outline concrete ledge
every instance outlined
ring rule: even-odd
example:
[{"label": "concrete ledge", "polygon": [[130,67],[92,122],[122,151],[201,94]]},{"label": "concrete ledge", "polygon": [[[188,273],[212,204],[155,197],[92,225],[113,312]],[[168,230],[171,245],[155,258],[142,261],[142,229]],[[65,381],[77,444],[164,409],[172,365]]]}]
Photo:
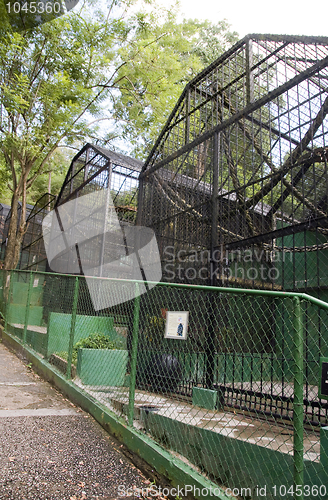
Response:
[{"label": "concrete ledge", "polygon": [[54,385],[72,401],[88,412],[109,432],[122,442],[134,453],[150,465],[160,474],[169,480],[173,486],[183,488],[187,485],[191,485],[196,488],[194,498],[202,500],[226,500],[230,499],[218,485],[205,478],[150,438],[137,430],[133,427],[129,427],[125,421],[67,379],[44,359],[39,356],[28,347],[23,345],[20,341],[1,329],[3,343],[25,358],[32,364],[36,372],[46,380]]}]

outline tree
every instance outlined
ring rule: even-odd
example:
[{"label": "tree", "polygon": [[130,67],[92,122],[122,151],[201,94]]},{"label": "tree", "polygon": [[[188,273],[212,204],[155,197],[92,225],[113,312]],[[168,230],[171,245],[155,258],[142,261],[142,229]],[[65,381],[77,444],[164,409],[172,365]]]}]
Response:
[{"label": "tree", "polygon": [[[136,49],[140,54],[140,62],[131,66],[129,77],[121,88],[119,98],[115,97],[112,102],[114,115],[122,130],[122,135],[132,146],[132,151],[134,155],[145,159],[178,99],[185,85],[205,67],[239,39],[236,32],[231,32],[229,24],[225,21],[214,24],[206,20],[202,21],[190,19],[177,23],[177,11],[173,9],[169,11],[161,10],[153,11],[147,14],[139,13],[134,20],[137,24],[135,28],[137,36],[130,45],[125,45],[119,49],[122,58],[128,61]],[[119,67],[118,74],[124,73],[124,69]],[[157,43],[151,43],[155,39]]]},{"label": "tree", "polygon": [[29,190],[27,196],[27,202],[31,204],[35,204],[37,200],[41,198],[41,196],[47,192],[57,196],[59,193],[67,172],[67,167],[71,162],[72,159],[75,154],[74,150],[66,148],[57,148],[49,159],[42,174],[37,178]]},{"label": "tree", "polygon": [[[2,119],[0,125],[1,154],[5,180],[11,191],[11,217],[4,267],[8,269],[15,267],[18,261],[21,242],[25,231],[26,205],[27,198],[49,167],[49,162],[57,148],[64,145],[80,146],[83,141],[97,138],[101,132],[100,125],[105,119],[112,119],[114,124],[122,123],[122,138],[135,140],[137,130],[146,145],[153,139],[184,85],[204,65],[194,43],[199,40],[199,23],[190,21],[177,24],[174,14],[165,12],[160,15],[141,13],[127,14],[131,0],[112,0],[107,12],[99,10],[72,12],[51,22],[23,33],[13,33],[8,26],[0,34],[0,71]],[[118,134],[113,128],[100,141],[102,145],[109,144]],[[18,201],[22,202],[21,218],[18,222],[17,210]]]}]

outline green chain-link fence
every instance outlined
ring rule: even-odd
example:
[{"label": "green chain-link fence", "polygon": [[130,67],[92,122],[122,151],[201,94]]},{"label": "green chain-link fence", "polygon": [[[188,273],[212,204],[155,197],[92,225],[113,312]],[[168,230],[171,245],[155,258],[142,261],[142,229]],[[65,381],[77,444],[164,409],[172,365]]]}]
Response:
[{"label": "green chain-link fence", "polygon": [[[328,304],[307,295],[270,291],[231,289],[161,283],[143,295],[138,296],[138,282],[108,280],[99,293],[112,294],[114,306],[100,312],[94,310],[84,277],[25,271],[1,271],[1,311],[6,332],[15,336],[45,358],[57,370],[140,431],[146,433],[163,446],[177,454],[224,489],[228,497],[233,494],[240,498],[328,498],[328,402],[324,397],[326,377],[321,381],[320,358],[328,357]],[[124,302],[132,288],[137,298]],[[95,286],[100,286],[101,280],[95,278]]]}]

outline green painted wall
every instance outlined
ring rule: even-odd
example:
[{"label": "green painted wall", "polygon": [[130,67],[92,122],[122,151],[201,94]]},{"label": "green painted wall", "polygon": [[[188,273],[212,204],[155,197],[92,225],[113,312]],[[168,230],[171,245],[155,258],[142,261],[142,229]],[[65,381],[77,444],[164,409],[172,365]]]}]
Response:
[{"label": "green painted wall", "polygon": [[[12,296],[11,302],[15,304],[20,304],[24,305],[27,303],[29,283],[19,282],[15,282],[17,283],[13,283]],[[39,277],[36,276],[33,281],[32,284],[30,304],[35,306],[38,305],[42,305],[43,289],[42,284],[44,280],[43,276]]]},{"label": "green painted wall", "polygon": [[[9,323],[18,324],[25,324],[26,306],[21,304],[11,303],[8,308],[8,314],[7,319]],[[29,307],[28,325],[41,326],[42,324],[43,306],[33,306],[33,305]]]},{"label": "green painted wall", "polygon": [[[59,353],[68,351],[71,322],[71,314],[57,313],[52,312],[49,317],[48,330],[48,341],[47,356],[49,356],[53,353]],[[77,315],[76,318],[74,344],[80,339],[85,338],[94,333],[101,333],[106,335],[113,339],[119,337],[113,325],[113,318],[109,317],[95,316]]]},{"label": "green painted wall", "polygon": [[[282,285],[284,289],[297,291],[308,287],[328,286],[328,249],[311,252],[305,252],[285,253],[285,255],[277,255],[277,261],[275,264],[280,273],[280,278],[277,282]],[[307,231],[287,236],[283,238],[277,238],[276,246],[293,247],[299,247],[310,246],[325,243],[327,242],[327,236],[311,231]]]},{"label": "green painted wall", "polygon": [[78,350],[77,373],[83,384],[99,386],[124,386],[128,357],[128,350],[88,349],[83,348]]},{"label": "green painted wall", "polygon": [[[252,494],[252,500],[264,498],[272,500],[281,497],[273,495],[273,486],[287,485],[292,486],[293,482],[293,456],[253,444],[249,442],[239,440],[233,437],[233,430],[231,437],[216,433],[208,429],[200,428],[165,417],[154,412],[146,412],[141,409],[145,427],[153,437],[170,449],[180,453],[204,471],[217,479],[219,483],[232,488],[251,488]],[[304,485],[328,485],[328,471],[321,463],[304,460]],[[256,485],[267,486],[267,492],[265,497],[256,494]],[[327,495],[319,499],[328,499]],[[262,467],[257,466],[262,462]]]},{"label": "green painted wall", "polygon": [[[34,331],[30,328],[31,329],[27,329],[26,338],[27,345],[31,346],[36,352],[45,355],[47,348],[47,334]],[[12,325],[8,324],[7,328],[10,333],[21,340],[23,340],[23,336],[24,328],[17,328]]]}]

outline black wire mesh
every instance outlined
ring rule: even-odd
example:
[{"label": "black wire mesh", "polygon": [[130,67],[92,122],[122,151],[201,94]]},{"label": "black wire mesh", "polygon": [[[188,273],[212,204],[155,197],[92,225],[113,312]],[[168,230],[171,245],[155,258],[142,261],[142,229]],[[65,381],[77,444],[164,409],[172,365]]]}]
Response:
[{"label": "black wire mesh", "polygon": [[89,144],[87,144],[74,158],[69,169],[57,201],[55,206],[59,206],[72,199],[107,188],[110,189],[111,196],[120,220],[129,224],[134,223],[136,216],[138,181],[139,176],[143,163],[140,161],[110,150]]},{"label": "black wire mesh", "polygon": [[[11,217],[11,208],[7,213],[3,226],[2,234],[1,255],[1,260],[4,260],[5,256],[7,241],[8,234]],[[21,202],[18,203],[17,216],[17,229],[18,229],[20,222],[22,209],[21,204]],[[26,207],[26,219],[28,218],[30,213],[33,209],[33,205],[27,204]]]},{"label": "black wire mesh", "polygon": [[38,271],[44,271],[46,268],[47,261],[42,234],[42,222],[49,212],[53,209],[56,197],[50,193],[46,193],[38,200],[29,214],[26,221],[26,231],[23,238],[20,259],[18,267],[21,269],[26,269]]},{"label": "black wire mesh", "polygon": [[1,245],[5,238],[4,235],[5,221],[7,216],[10,209],[10,207],[9,206],[4,204],[0,204],[0,243]]},{"label": "black wire mesh", "polygon": [[328,43],[327,38],[249,35],[220,57],[188,84],[149,156],[140,177],[141,188],[139,224],[151,226],[155,230],[161,250],[165,280],[188,283],[217,284],[283,290],[312,291],[325,300],[328,274],[327,205],[327,120],[328,104],[327,85]]}]

